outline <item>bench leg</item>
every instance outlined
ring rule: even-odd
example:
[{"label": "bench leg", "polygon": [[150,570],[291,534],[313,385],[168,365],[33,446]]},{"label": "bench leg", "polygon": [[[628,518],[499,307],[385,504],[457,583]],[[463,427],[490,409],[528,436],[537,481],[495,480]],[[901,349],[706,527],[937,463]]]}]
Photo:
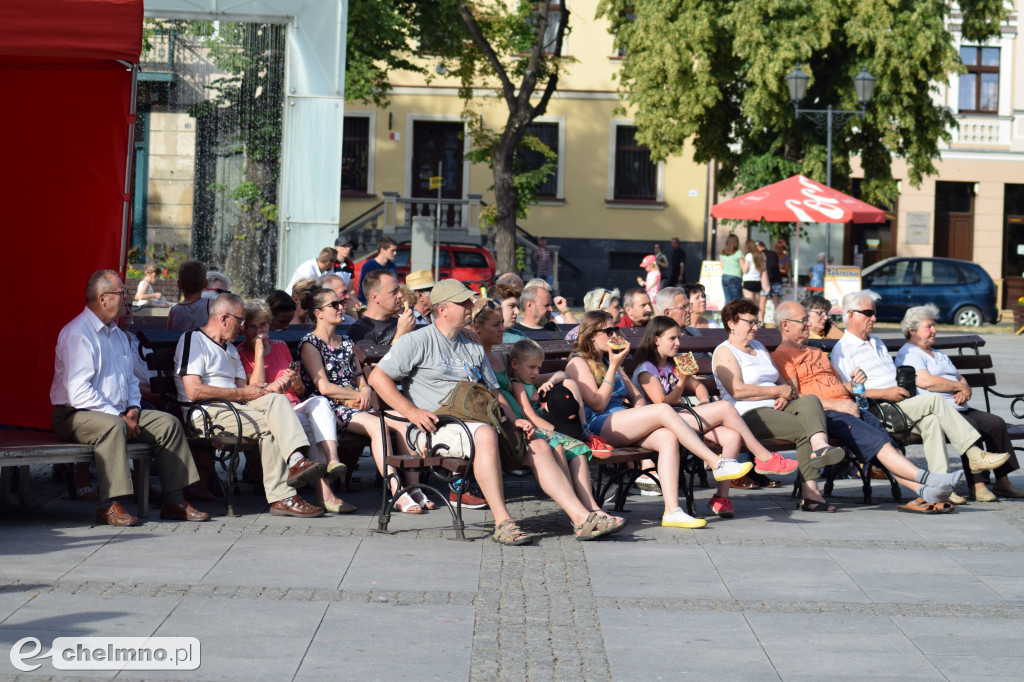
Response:
[{"label": "bench leg", "polygon": [[139,518],[144,519],[148,518],[150,503],[149,497],[151,460],[148,456],[144,456],[137,460],[138,482],[139,489],[137,493],[138,498]]}]

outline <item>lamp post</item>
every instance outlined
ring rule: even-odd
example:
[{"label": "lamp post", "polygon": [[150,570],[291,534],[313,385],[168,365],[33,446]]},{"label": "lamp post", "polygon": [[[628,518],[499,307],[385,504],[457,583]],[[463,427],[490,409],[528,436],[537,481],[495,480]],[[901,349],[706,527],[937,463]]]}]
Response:
[{"label": "lamp post", "polygon": [[[866,108],[872,98],[876,80],[863,66],[853,80],[859,107],[856,111],[844,110],[836,110],[830,105],[825,109],[801,109],[799,105],[806,96],[809,78],[798,65],[786,78],[790,99],[793,104],[796,118],[803,116],[813,121],[819,131],[825,130],[827,137],[827,152],[826,183],[827,187],[832,187],[832,133],[834,124],[841,126],[854,116],[865,118]],[[826,233],[826,262],[830,252],[830,228]]]}]

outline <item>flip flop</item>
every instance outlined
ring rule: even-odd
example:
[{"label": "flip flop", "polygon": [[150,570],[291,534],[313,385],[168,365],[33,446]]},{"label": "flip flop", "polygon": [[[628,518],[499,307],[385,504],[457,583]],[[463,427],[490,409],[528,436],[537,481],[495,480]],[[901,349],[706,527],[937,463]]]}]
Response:
[{"label": "flip flop", "polygon": [[[924,499],[919,497],[904,505],[900,505],[896,508],[898,512],[913,513],[928,514],[949,513],[946,511],[942,511],[936,508],[937,505],[927,503]],[[949,503],[937,503],[940,505],[945,505]]]},{"label": "flip flop", "polygon": [[798,510],[806,512],[831,513],[836,513],[836,507],[824,501],[805,501],[800,502],[798,505]]}]

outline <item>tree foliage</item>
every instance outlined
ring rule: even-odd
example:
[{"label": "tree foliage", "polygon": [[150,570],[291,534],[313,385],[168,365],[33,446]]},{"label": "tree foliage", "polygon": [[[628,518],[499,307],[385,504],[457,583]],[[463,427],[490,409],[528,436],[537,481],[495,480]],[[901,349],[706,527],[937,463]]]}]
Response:
[{"label": "tree foliage", "polygon": [[[457,79],[473,146],[470,161],[488,164],[494,174],[495,205],[485,215],[496,227],[495,249],[499,271],[513,270],[516,219],[525,217],[528,205],[536,202],[536,188],[555,171],[554,154],[539,139],[525,134],[528,124],[544,113],[566,62],[560,55],[568,26],[568,11],[559,11],[557,24],[549,26],[549,18],[557,18],[548,8],[553,3],[522,0],[480,0],[470,3],[442,0],[419,2],[409,0],[351,0],[350,5],[346,77],[346,97],[386,105],[387,87],[397,71],[409,71],[431,79],[433,65],[443,63],[448,74]],[[491,89],[505,104],[508,114],[501,127],[489,128],[478,113],[481,100],[477,95],[480,89]],[[539,169],[528,171],[519,167],[517,151],[524,149],[540,151],[549,161]],[[416,52],[429,56],[429,60],[412,57]]]},{"label": "tree foliage", "polygon": [[[811,78],[804,108],[857,109],[852,78],[864,65],[878,81],[865,119],[833,127],[833,185],[843,188],[850,175],[850,156],[859,155],[864,173],[863,196],[868,202],[889,205],[898,193],[890,165],[896,156],[907,160],[910,183],[918,185],[924,176],[934,173],[940,142],[948,142],[956,118],[932,99],[938,85],[963,70],[946,25],[954,8],[948,0],[655,0],[600,0],[597,15],[609,18],[616,45],[626,51],[620,74],[620,91],[632,110],[640,141],[649,146],[656,160],[681,152],[685,142],[692,142],[696,163],[718,162],[716,181],[720,188],[748,191],[799,172],[825,182],[826,139],[811,120],[795,118],[784,77],[798,64]],[[1000,0],[961,0],[963,36],[970,41],[982,41],[997,35],[1009,12]]]}]

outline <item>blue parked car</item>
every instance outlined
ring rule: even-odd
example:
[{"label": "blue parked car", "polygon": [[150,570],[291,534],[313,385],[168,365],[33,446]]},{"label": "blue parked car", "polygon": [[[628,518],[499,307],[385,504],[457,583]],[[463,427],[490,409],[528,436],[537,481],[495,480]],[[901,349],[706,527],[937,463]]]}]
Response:
[{"label": "blue parked car", "polygon": [[998,321],[999,313],[996,303],[997,292],[993,280],[981,266],[971,262],[945,258],[894,257],[883,260],[864,269],[861,276],[863,288],[875,291],[883,297],[876,303],[878,320],[901,321],[908,307],[932,303],[939,307],[939,322],[968,326],[977,326],[983,323]]}]

